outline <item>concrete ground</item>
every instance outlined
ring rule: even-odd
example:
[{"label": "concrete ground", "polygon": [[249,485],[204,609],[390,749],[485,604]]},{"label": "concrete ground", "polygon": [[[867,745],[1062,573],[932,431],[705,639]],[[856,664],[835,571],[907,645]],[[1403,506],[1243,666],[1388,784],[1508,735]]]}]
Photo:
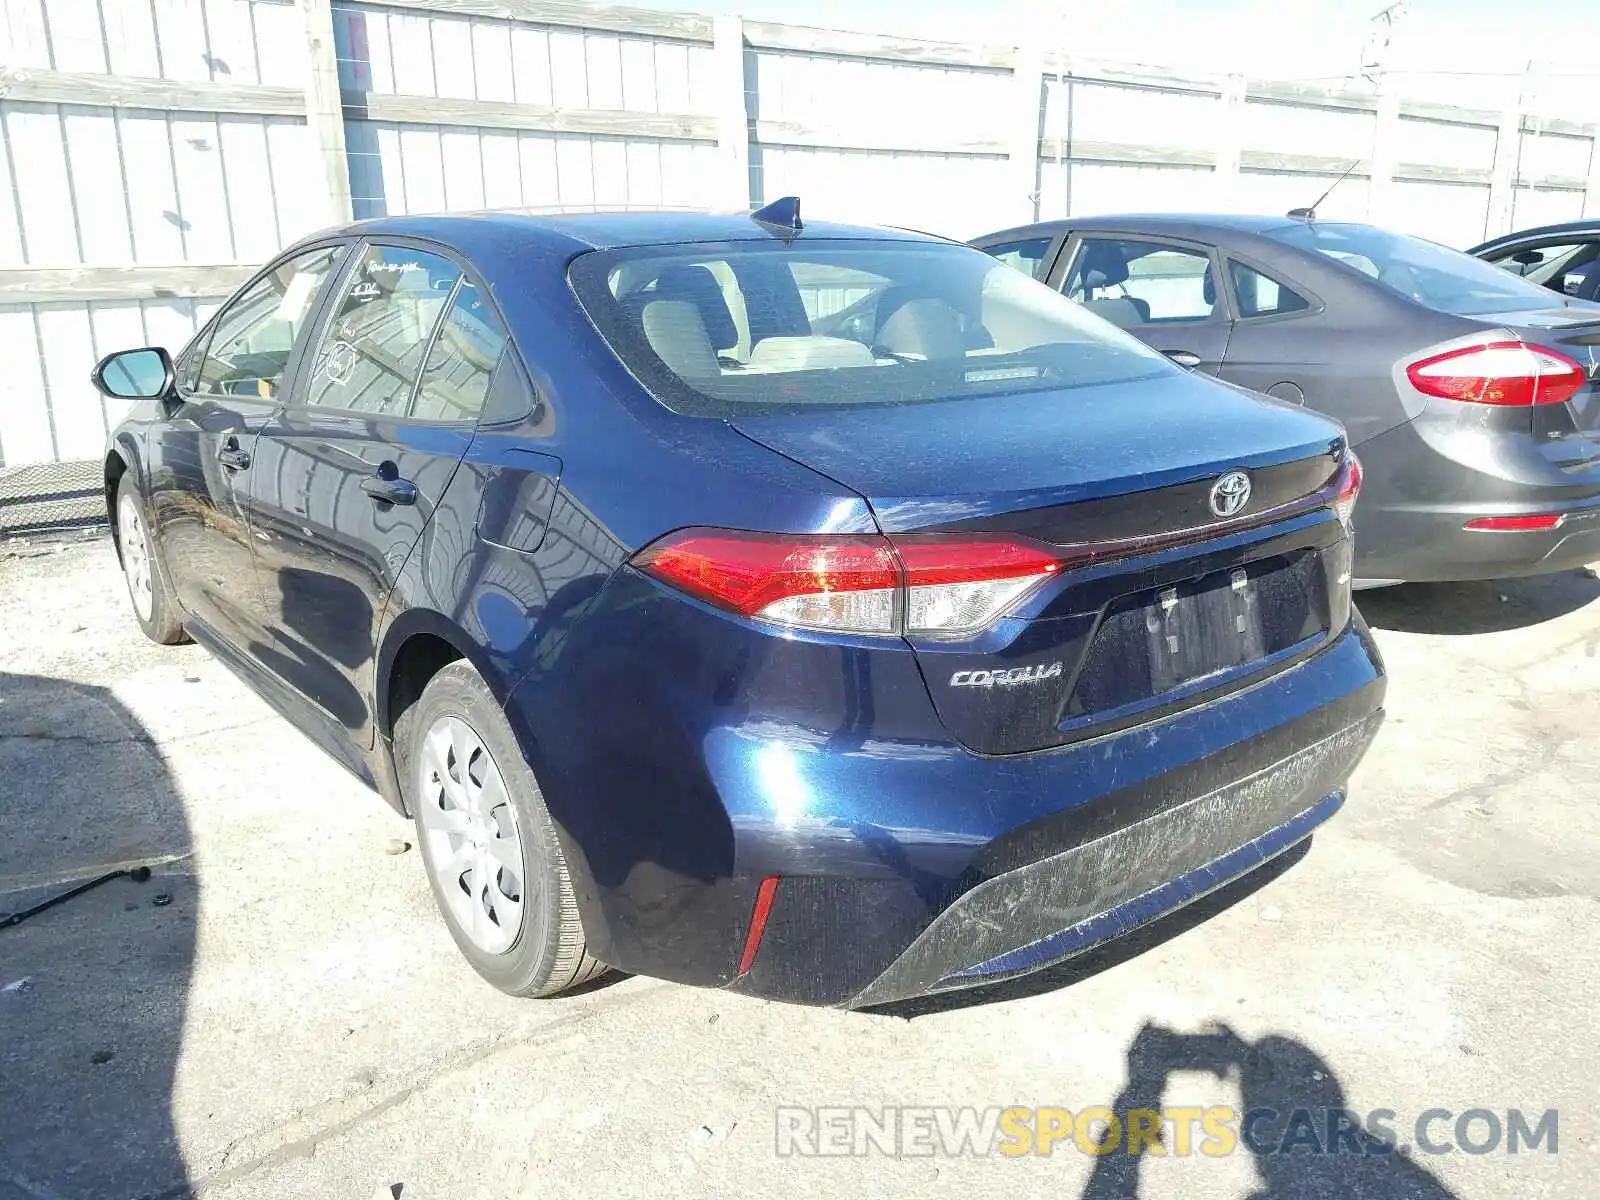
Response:
[{"label": "concrete ground", "polygon": [[[119,864],[154,862],[149,882],[120,878],[0,933],[0,1198],[251,1197],[892,1196],[952,1185],[962,1197],[1510,1197],[1591,1196],[1600,1190],[1593,1086],[1600,1069],[1593,1023],[1600,909],[1600,581],[1587,571],[1512,583],[1402,588],[1361,597],[1391,669],[1390,721],[1355,780],[1348,806],[1304,853],[1113,950],[1004,988],[877,1014],[807,1010],[629,977],[554,1002],[511,1001],[480,983],[459,958],[434,912],[417,853],[385,853],[410,830],[196,647],[158,648],[140,638],[106,543],[0,549],[0,914]],[[776,1111],[792,1106],[1162,1106],[1389,1109],[1402,1146],[1425,1109],[1559,1110],[1559,1151],[1427,1154],[1086,1156],[1065,1140],[1051,1155],[779,1156]]]}]

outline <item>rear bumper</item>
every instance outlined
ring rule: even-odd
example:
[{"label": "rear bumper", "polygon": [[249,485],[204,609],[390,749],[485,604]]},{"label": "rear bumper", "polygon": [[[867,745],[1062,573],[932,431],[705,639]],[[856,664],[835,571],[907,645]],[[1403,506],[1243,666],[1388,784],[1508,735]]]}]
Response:
[{"label": "rear bumper", "polygon": [[[1358,614],[1334,640],[1290,667],[1179,711],[1051,749],[1004,755],[978,755],[954,741],[938,719],[911,654],[770,636],[668,596],[647,581],[624,579],[611,619],[580,624],[567,654],[585,668],[532,675],[512,691],[505,710],[525,746],[562,844],[591,953],[623,971],[819,1006],[860,1005],[1031,969],[1196,896],[1298,837],[1329,812],[1317,804],[1342,790],[1377,726],[1386,685],[1381,660]],[[752,960],[746,954],[757,897],[776,891]],[[1003,894],[1011,910],[996,920],[984,908]],[[1063,933],[1026,961],[1009,957]],[[974,932],[987,919],[999,926],[992,937]]]},{"label": "rear bumper", "polygon": [[1343,804],[1343,783],[1375,737],[1383,715],[1380,711],[1262,770],[1094,841],[984,881],[947,908],[887,970],[847,1003],[849,1007],[874,1005],[930,993],[997,982],[1057,963],[1179,908],[1245,874],[1304,839]]},{"label": "rear bumper", "polygon": [[[827,858],[809,853],[783,866],[768,835],[765,870],[780,875],[775,900],[754,964],[730,984],[732,990],[789,1001],[859,1007],[995,981],[1048,966],[1194,900],[1295,844],[1338,808],[1347,781],[1381,724],[1384,676],[1363,630],[1356,626],[1320,655],[1250,691],[1173,719],[1068,749],[975,761],[967,807],[1033,800],[1034,817],[973,846],[950,875],[919,863],[917,841],[932,837],[929,829],[869,840],[857,825]],[[1203,726],[1218,733],[1214,749],[1197,758],[1160,761]]]},{"label": "rear bumper", "polygon": [[[1354,515],[1356,581],[1431,582],[1514,577],[1571,569],[1600,559],[1600,471],[1563,468],[1548,459],[1527,427],[1499,428],[1470,421],[1453,410],[1430,412],[1357,446],[1368,479]],[[1566,514],[1561,527],[1542,531],[1476,531],[1463,528],[1468,521],[1486,516]]]},{"label": "rear bumper", "polygon": [[[1434,582],[1519,577],[1572,569],[1600,560],[1600,497],[1581,503],[1559,502],[1553,504],[1531,494],[1525,501],[1496,500],[1493,504],[1456,503],[1438,506],[1393,506],[1358,515],[1356,579]],[[1463,528],[1468,521],[1483,516],[1532,514],[1537,513],[1565,514],[1560,526],[1552,530],[1480,531]],[[1363,533],[1367,519],[1381,525],[1383,540],[1371,553],[1365,552]]]}]

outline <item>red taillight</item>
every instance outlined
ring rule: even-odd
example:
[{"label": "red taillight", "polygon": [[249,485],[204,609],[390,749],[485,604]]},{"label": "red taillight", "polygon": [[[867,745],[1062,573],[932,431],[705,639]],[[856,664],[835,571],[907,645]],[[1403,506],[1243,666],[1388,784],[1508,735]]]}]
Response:
[{"label": "red taillight", "polygon": [[1565,518],[1565,514],[1525,514],[1521,515],[1500,516],[1476,518],[1465,523],[1464,529],[1474,531],[1526,531],[1551,530],[1560,526]]},{"label": "red taillight", "polygon": [[1021,540],[999,536],[915,535],[892,539],[877,535],[785,535],[711,529],[686,529],[667,536],[635,556],[636,567],[709,603],[743,615],[791,627],[864,634],[899,634],[952,637],[984,629],[1062,568],[1059,559],[1043,547]]},{"label": "red taillight", "polygon": [[635,566],[701,599],[744,616],[761,617],[784,624],[870,633],[894,633],[895,600],[900,581],[899,569],[886,540],[879,535],[783,535],[712,529],[688,529],[672,534],[642,551],[635,559]]},{"label": "red taillight", "polygon": [[1508,340],[1466,347],[1420,360],[1407,367],[1408,378],[1419,391],[1431,396],[1460,401],[1506,406],[1564,403],[1584,386],[1587,376],[1584,367],[1561,353],[1515,340]]},{"label": "red taillight", "polygon": [[1335,511],[1342,523],[1349,528],[1354,507],[1362,485],[1363,474],[1360,462],[1354,453],[1347,450],[1342,463],[1338,483],[1338,488],[1333,505]]}]

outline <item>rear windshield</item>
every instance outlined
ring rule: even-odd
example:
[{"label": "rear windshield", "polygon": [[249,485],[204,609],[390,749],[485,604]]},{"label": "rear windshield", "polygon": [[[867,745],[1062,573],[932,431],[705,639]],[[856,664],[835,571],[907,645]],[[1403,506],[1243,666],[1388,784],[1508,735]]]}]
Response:
[{"label": "rear windshield", "polygon": [[1559,303],[1549,291],[1516,278],[1477,258],[1427,241],[1367,226],[1314,221],[1265,231],[1266,236],[1301,249],[1319,252],[1371,277],[1392,290],[1435,311],[1465,316],[1552,306]]},{"label": "rear windshield", "polygon": [[920,403],[1137,380],[1176,370],[1162,356],[1038,282],[978,251],[954,244],[906,241],[805,240],[777,240],[627,248],[584,254],[571,264],[571,284],[592,321],[615,353],[658,399],[677,411],[720,416],[815,407]]}]

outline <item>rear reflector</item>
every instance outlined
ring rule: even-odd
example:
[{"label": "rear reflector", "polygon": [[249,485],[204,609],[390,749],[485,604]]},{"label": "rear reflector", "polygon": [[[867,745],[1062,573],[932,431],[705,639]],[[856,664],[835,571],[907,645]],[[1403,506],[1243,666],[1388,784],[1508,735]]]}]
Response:
[{"label": "rear reflector", "polygon": [[1528,514],[1526,515],[1484,517],[1471,520],[1465,523],[1464,529],[1474,531],[1524,531],[1551,530],[1560,526],[1565,518],[1565,514]]},{"label": "rear reflector", "polygon": [[1059,559],[1045,547],[1005,536],[918,535],[892,539],[877,535],[789,535],[697,528],[672,533],[634,556],[637,568],[702,600],[741,615],[789,627],[858,634],[954,637],[984,630],[1063,568]]},{"label": "rear reflector", "polygon": [[749,971],[756,957],[775,896],[779,880],[779,876],[769,876],[761,881],[755,902],[744,948],[737,973],[742,976]]},{"label": "rear reflector", "polygon": [[1406,368],[1409,380],[1420,392],[1445,399],[1502,406],[1520,406],[1563,403],[1582,389],[1588,376],[1581,364],[1558,352],[1512,339],[1461,348],[1417,361]]}]

